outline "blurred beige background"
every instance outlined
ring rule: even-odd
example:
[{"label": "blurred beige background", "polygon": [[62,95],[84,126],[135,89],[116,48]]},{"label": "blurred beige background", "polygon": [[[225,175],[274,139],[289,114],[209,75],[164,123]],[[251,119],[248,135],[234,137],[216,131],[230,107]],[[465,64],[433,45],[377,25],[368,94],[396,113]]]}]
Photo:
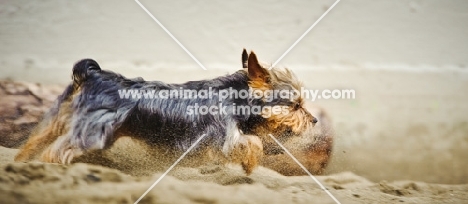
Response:
[{"label": "blurred beige background", "polygon": [[[278,64],[294,70],[310,89],[356,89],[356,100],[322,100],[311,103],[324,107],[331,116],[337,133],[334,156],[328,172],[352,171],[374,180],[412,179],[440,183],[468,183],[468,107],[467,103],[468,73],[468,1],[415,0],[383,1],[359,0],[343,0]],[[96,59],[104,69],[111,69],[130,77],[141,76],[148,80],[161,80],[169,82],[178,82],[212,77],[233,72],[241,68],[240,55],[243,47],[256,51],[260,59],[269,63],[276,61],[290,45],[335,2],[327,0],[309,1],[173,1],[141,1],[209,71],[204,71],[133,1],[0,1],[0,79],[8,79],[39,82],[47,84],[65,84],[69,82],[73,63],[84,57]]]}]

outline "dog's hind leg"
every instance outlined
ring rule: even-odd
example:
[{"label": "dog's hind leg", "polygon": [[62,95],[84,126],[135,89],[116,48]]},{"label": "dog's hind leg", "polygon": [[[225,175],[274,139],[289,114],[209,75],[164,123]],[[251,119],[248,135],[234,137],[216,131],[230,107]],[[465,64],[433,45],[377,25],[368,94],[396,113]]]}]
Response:
[{"label": "dog's hind leg", "polygon": [[[32,133],[26,143],[15,157],[15,161],[26,161],[31,160],[56,140],[59,136],[68,134],[73,126],[71,126],[72,120],[72,116],[75,117],[74,111],[79,110],[81,104],[76,104],[74,105],[76,97],[83,98],[83,96],[80,97],[81,91],[81,85],[89,75],[100,71],[99,65],[93,60],[86,59],[79,62],[73,67],[73,84],[69,85],[62,94],[57,99],[54,105],[48,113],[44,117],[44,118],[38,125]],[[70,135],[70,141],[72,138]]]},{"label": "dog's hind leg", "polygon": [[57,137],[59,138],[43,152],[41,156],[40,160],[44,162],[55,163],[70,164],[73,159],[74,158],[79,156],[83,154],[82,150],[71,143],[71,136],[69,132],[68,134]]},{"label": "dog's hind leg", "polygon": [[26,143],[15,157],[14,161],[30,161],[41,152],[49,145],[55,141],[59,136],[65,133],[69,130],[69,125],[71,116],[70,105],[67,101],[60,104],[60,108],[51,110],[49,113],[44,116],[44,118],[33,131],[31,135]]},{"label": "dog's hind leg", "polygon": [[45,150],[40,159],[45,162],[55,163],[70,164],[73,160],[75,158],[93,150],[101,150],[111,146],[118,137],[116,133],[119,128],[128,116],[130,108],[121,107],[113,111],[106,108],[89,111],[85,108],[79,110],[84,110],[81,112],[75,112],[70,127],[71,125],[70,131],[63,134],[51,145]]},{"label": "dog's hind leg", "polygon": [[[110,146],[116,139],[114,136],[114,132],[116,131],[117,127],[110,125],[118,121],[111,121],[112,118],[108,118],[109,120],[105,122],[99,119],[93,120],[93,118],[81,117],[74,118],[74,120],[72,124],[74,128],[70,131],[58,137],[56,141],[45,150],[41,156],[40,160],[45,162],[54,163],[70,164],[73,159],[84,154],[84,153],[96,150],[104,149]],[[102,118],[106,118],[106,116],[102,116]]]},{"label": "dog's hind leg", "polygon": [[31,135],[29,139],[25,145],[21,148],[19,152],[15,157],[14,161],[23,161],[23,162],[32,160],[35,156],[50,144],[56,139],[57,135],[53,134],[54,130],[52,125],[49,126],[37,131],[38,133]]}]

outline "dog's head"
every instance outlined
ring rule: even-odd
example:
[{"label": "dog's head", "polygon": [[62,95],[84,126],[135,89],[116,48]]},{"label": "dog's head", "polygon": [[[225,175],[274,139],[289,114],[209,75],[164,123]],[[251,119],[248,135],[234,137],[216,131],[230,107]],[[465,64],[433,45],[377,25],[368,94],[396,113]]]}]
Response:
[{"label": "dog's head", "polygon": [[254,51],[249,54],[244,50],[242,57],[243,65],[247,72],[249,80],[248,84],[252,94],[252,104],[262,106],[262,122],[256,127],[254,132],[261,134],[274,134],[281,135],[287,132],[297,135],[303,132],[309,127],[317,123],[317,119],[308,112],[304,106],[305,101],[301,95],[301,90],[302,84],[292,72],[288,69],[273,68],[269,69],[261,65],[258,61]]}]

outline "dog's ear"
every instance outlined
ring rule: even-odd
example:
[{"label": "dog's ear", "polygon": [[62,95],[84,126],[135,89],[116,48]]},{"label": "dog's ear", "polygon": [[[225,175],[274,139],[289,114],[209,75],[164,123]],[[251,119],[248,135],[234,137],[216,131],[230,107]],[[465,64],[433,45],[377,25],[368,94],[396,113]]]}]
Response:
[{"label": "dog's ear", "polygon": [[249,56],[248,59],[248,66],[247,64],[249,77],[252,80],[260,80],[266,82],[268,81],[268,71],[260,65],[254,52],[252,51]]},{"label": "dog's ear", "polygon": [[243,68],[247,68],[248,64],[248,54],[245,48],[244,47],[242,54],[242,62]]}]

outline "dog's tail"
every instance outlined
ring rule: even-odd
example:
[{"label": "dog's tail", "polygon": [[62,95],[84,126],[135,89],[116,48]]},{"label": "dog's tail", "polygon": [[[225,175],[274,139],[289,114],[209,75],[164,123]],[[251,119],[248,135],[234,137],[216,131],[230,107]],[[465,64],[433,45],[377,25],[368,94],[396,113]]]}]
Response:
[{"label": "dog's tail", "polygon": [[91,59],[83,59],[76,63],[73,68],[73,74],[72,76],[74,85],[78,85],[79,86],[82,82],[87,80],[87,79],[91,74],[96,73],[101,71],[101,69],[99,65],[95,60]]}]

